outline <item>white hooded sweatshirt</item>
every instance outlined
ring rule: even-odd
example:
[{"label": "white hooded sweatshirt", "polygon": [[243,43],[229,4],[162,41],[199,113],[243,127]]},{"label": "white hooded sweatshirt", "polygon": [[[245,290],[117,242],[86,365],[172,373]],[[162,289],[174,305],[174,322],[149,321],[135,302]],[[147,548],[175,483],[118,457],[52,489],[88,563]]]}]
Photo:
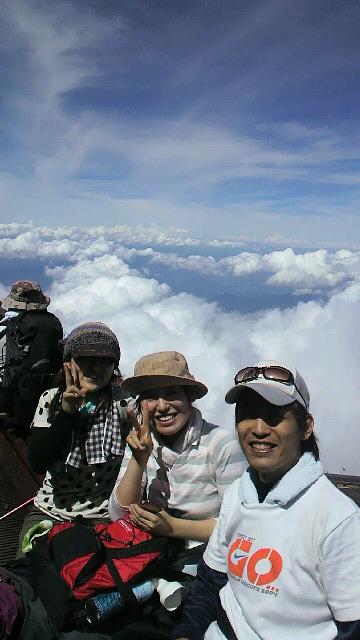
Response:
[{"label": "white hooded sweatshirt", "polygon": [[[316,462],[311,453],[305,453],[298,462],[270,491],[263,502],[259,503],[257,491],[248,471],[226,491],[219,518],[204,555],[205,562],[211,568],[228,574],[229,581],[220,592],[221,603],[239,640],[326,640],[333,640],[338,636],[335,621],[350,621],[360,619],[360,510],[354,502],[338,490],[325,476],[320,462]],[[212,622],[205,635],[206,640],[217,640],[224,637],[216,624]]]}]

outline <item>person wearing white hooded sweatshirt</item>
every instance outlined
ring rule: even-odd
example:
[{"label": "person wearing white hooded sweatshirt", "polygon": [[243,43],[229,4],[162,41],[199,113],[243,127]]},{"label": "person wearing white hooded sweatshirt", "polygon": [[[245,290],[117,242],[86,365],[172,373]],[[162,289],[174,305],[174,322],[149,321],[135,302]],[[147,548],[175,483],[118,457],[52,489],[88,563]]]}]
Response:
[{"label": "person wearing white hooded sweatshirt", "polygon": [[235,377],[235,384],[226,395],[226,403],[236,403],[235,414],[236,428],[241,446],[249,464],[248,470],[226,491],[218,520],[198,570],[198,577],[185,604],[182,620],[173,633],[173,639],[245,640],[358,640],[360,636],[360,510],[353,501],[338,490],[324,474],[313,429],[313,418],[309,411],[310,396],[305,381],[296,369],[280,362],[265,361],[240,370]]}]

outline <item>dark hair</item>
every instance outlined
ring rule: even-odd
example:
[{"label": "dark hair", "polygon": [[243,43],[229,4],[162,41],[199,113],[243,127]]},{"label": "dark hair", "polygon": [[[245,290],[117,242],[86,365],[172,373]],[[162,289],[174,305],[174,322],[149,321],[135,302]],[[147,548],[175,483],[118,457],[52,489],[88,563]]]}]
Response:
[{"label": "dark hair", "polygon": [[[305,408],[297,401],[277,408],[285,415],[286,411],[290,411],[294,418],[301,433],[305,433],[307,426],[307,419],[309,414]],[[320,456],[317,440],[315,434],[312,432],[309,438],[301,441],[301,454],[308,451],[313,454],[315,459],[318,460]],[[235,426],[245,417],[244,412],[244,404],[238,401],[235,406]],[[248,392],[256,393],[249,389]]]},{"label": "dark hair", "polygon": [[[307,426],[307,418],[309,414],[305,408],[297,401],[288,405],[286,405],[285,409],[289,410],[292,414],[295,419],[298,426],[301,432],[305,433]],[[301,452],[303,453],[307,451],[312,452],[316,460],[318,460],[320,456],[319,449],[316,437],[313,431],[309,438],[301,441]]]}]

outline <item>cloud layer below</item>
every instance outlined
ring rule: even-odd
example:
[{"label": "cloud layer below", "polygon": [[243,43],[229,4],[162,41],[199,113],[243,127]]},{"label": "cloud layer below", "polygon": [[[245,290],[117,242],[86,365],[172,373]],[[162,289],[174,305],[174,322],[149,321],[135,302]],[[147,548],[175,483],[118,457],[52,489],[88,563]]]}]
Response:
[{"label": "cloud layer below", "polygon": [[[17,258],[65,259],[72,261],[78,261],[83,258],[94,258],[107,253],[118,256],[128,262],[137,257],[143,257],[153,264],[161,264],[175,270],[183,270],[209,276],[244,278],[250,275],[263,272],[270,287],[289,287],[296,295],[323,291],[327,292],[337,290],[359,280],[360,272],[360,252],[341,249],[334,251],[323,249],[296,252],[290,247],[270,251],[249,250],[249,243],[241,242],[218,241],[206,242],[190,237],[184,229],[171,228],[166,232],[155,227],[148,228],[124,225],[112,228],[94,227],[83,229],[78,227],[53,229],[44,227],[36,227],[31,224],[5,224],[0,226],[0,257]],[[233,248],[234,254],[221,258],[210,255],[212,251],[217,253],[222,249],[228,251]],[[188,254],[189,249],[202,252]]]},{"label": "cloud layer below", "polygon": [[[198,403],[209,419],[233,428],[233,410],[224,403],[224,395],[238,370],[265,357],[276,358],[295,364],[307,379],[312,398],[312,406],[324,465],[327,471],[359,474],[358,454],[360,403],[358,366],[360,349],[357,337],[360,315],[360,282],[355,278],[341,290],[333,292],[326,304],[316,302],[302,303],[288,310],[271,309],[256,315],[222,312],[217,305],[186,293],[174,294],[168,286],[146,276],[127,264],[134,248],[123,247],[123,256],[114,239],[100,234],[99,230],[89,229],[81,242],[75,230],[62,230],[6,228],[2,227],[0,258],[11,255],[9,247],[15,244],[18,256],[22,255],[26,244],[29,258],[57,256],[64,266],[46,267],[46,274],[50,279],[51,310],[60,316],[67,331],[82,321],[94,319],[106,322],[117,332],[122,350],[122,370],[125,375],[130,375],[135,362],[142,354],[165,349],[176,349],[187,355],[192,373],[209,386],[209,394]],[[255,256],[254,260],[274,268],[273,275],[296,269],[296,255],[285,251],[277,255]],[[356,262],[356,258],[338,253],[331,264],[335,273],[334,263]],[[324,254],[316,252],[312,264],[326,265]],[[300,261],[299,273],[305,271],[310,283],[311,269],[306,273],[304,256]],[[65,262],[69,251],[73,263]],[[297,278],[295,284],[304,284],[304,279]],[[339,282],[335,275],[332,284]]]}]

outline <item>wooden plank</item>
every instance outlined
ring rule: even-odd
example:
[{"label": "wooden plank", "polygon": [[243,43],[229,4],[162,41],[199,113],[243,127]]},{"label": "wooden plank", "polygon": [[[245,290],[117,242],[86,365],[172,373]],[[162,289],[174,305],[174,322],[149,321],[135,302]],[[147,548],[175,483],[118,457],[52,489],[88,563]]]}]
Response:
[{"label": "wooden plank", "polygon": [[[17,506],[35,495],[39,487],[38,483],[28,469],[21,458],[16,452],[9,441],[0,430],[0,485],[1,489],[0,498],[0,517],[6,514]],[[18,546],[18,539],[20,530],[25,516],[29,507],[24,507],[0,521],[0,565],[6,564],[13,560]]]},{"label": "wooden plank", "polygon": [[37,491],[39,487],[39,483],[35,479],[21,458],[17,454],[4,434],[0,431],[0,484],[1,488],[5,484],[10,487],[11,493],[14,499],[19,503],[33,496]]}]

